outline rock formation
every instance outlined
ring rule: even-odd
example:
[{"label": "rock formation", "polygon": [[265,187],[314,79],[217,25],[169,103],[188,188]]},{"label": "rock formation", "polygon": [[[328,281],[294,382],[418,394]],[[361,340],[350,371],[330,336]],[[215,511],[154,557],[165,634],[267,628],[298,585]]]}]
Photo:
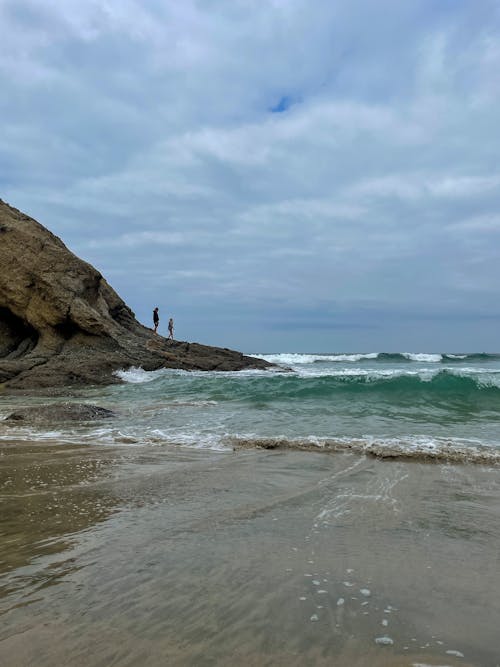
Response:
[{"label": "rock formation", "polygon": [[162,367],[192,370],[240,370],[246,368],[265,368],[271,364],[231,350],[178,341],[168,341],[140,324],[132,312],[96,269],[70,252],[61,240],[36,221],[0,200],[0,384],[7,388],[18,389],[119,382],[113,371],[137,365],[151,371]]},{"label": "rock formation", "polygon": [[66,403],[52,403],[45,405],[26,407],[19,408],[2,420],[2,424],[17,425],[21,422],[31,423],[53,424],[56,422],[79,421],[93,421],[117,417],[113,411],[94,405],[88,404],[64,402]]}]

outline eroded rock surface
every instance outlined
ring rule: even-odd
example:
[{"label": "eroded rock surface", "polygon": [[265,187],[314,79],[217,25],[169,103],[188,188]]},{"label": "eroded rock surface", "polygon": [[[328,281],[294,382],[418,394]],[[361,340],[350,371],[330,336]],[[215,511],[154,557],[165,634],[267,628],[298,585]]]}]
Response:
[{"label": "eroded rock surface", "polygon": [[168,341],[140,324],[134,314],[96,269],[70,252],[61,240],[36,221],[0,200],[0,384],[13,389],[119,382],[113,371],[138,365],[148,371],[164,367],[191,370],[235,370],[269,367],[268,363],[231,350],[178,341]]},{"label": "eroded rock surface", "polygon": [[19,408],[4,419],[4,423],[50,423],[66,421],[91,421],[110,418],[117,416],[114,412],[102,407],[90,404],[63,402],[44,405]]}]

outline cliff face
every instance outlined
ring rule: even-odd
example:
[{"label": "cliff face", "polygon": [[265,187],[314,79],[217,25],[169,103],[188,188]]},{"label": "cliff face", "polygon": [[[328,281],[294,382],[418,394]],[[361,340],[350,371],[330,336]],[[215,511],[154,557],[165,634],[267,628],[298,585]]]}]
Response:
[{"label": "cliff face", "polygon": [[132,366],[153,370],[164,367],[192,370],[239,370],[245,368],[264,368],[270,364],[230,350],[176,341],[168,341],[137,322],[133,313],[95,268],[81,260],[68,250],[61,240],[36,221],[0,200],[0,383],[12,388],[48,387],[77,384],[98,384],[116,382],[113,371]]}]

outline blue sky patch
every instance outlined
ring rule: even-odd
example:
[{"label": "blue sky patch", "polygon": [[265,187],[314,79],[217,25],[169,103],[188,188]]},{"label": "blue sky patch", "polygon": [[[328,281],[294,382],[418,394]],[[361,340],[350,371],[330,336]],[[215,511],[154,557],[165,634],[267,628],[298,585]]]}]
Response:
[{"label": "blue sky patch", "polygon": [[289,96],[282,96],[276,105],[270,108],[271,113],[282,113],[291,107],[294,103],[294,99]]}]

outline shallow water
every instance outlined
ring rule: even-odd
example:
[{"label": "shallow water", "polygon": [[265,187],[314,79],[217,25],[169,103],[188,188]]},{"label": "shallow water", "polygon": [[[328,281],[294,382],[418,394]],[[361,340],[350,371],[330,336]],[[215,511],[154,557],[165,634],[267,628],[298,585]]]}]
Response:
[{"label": "shallow water", "polygon": [[[373,354],[283,355],[269,358],[292,368],[288,372],[194,373],[132,369],[122,374],[125,384],[70,390],[62,396],[0,395],[0,663],[10,667],[220,665],[451,666],[495,667],[500,664],[500,476],[500,359],[499,355]],[[9,424],[1,420],[14,408],[62,401],[91,402],[115,411],[115,419],[78,423],[49,420]]]},{"label": "shallow water", "polygon": [[500,617],[500,482],[497,467],[375,460],[356,453],[314,454],[309,452],[225,451],[147,444],[98,446],[69,443],[15,441],[4,436],[0,444],[0,526],[2,550],[0,564],[0,656],[9,667],[72,665],[77,666],[196,665],[470,665],[488,667],[500,664],[498,625]]}]

